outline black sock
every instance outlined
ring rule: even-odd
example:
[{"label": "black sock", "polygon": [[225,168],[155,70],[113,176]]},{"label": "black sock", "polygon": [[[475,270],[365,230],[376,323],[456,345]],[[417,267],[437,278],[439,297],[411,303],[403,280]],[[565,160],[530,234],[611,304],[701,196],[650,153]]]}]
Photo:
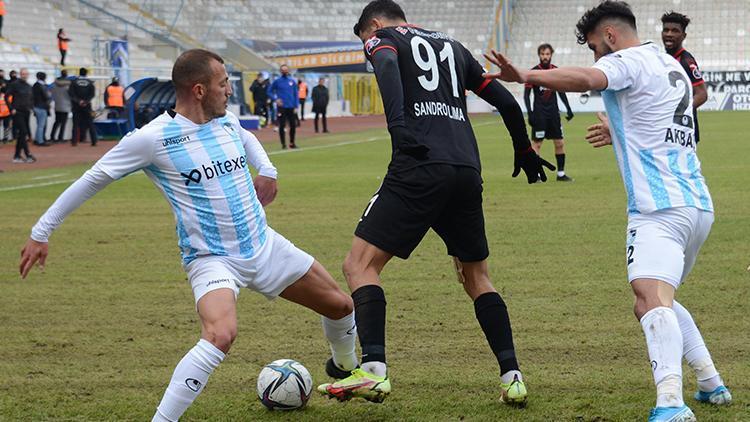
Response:
[{"label": "black sock", "polygon": [[362,351],[362,363],[374,361],[386,363],[385,350],[385,333],[386,311],[386,302],[384,292],[380,286],[374,285],[366,285],[355,290],[352,295],[355,311],[355,319],[357,326],[357,331]]},{"label": "black sock", "polygon": [[510,321],[506,306],[500,295],[494,291],[480,295],[474,302],[476,316],[492,350],[496,357],[501,370],[501,375],[512,370],[519,370],[514,349]]},{"label": "black sock", "polygon": [[557,171],[564,172],[565,162],[565,155],[564,153],[562,154],[557,154],[555,155],[557,164]]}]

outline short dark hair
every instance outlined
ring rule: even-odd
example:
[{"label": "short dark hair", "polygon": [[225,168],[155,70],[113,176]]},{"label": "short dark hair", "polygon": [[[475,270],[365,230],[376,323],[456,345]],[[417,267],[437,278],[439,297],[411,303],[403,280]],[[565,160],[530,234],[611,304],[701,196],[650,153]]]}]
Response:
[{"label": "short dark hair", "polygon": [[37,79],[40,80],[45,80],[46,78],[46,73],[44,72],[37,72],[36,75]]},{"label": "short dark hair", "polygon": [[370,20],[377,17],[381,17],[392,20],[399,19],[406,21],[405,14],[403,10],[397,3],[392,0],[373,0],[364,8],[358,22],[353,26],[354,35],[359,36],[361,31],[365,28]]},{"label": "short dark hair", "polygon": [[632,29],[636,30],[636,19],[628,3],[621,1],[605,0],[595,7],[585,12],[579,21],[576,26],[576,32],[577,42],[582,45],[587,43],[588,34],[595,29],[602,20],[611,19],[616,19],[627,23]]},{"label": "short dark hair", "polygon": [[540,45],[539,44],[537,51],[538,56],[543,50],[548,49],[549,49],[551,53],[554,53],[554,48],[548,43],[544,43]]},{"label": "short dark hair", "polygon": [[65,78],[69,75],[68,74],[67,70],[63,69],[62,71],[61,69],[61,78]]},{"label": "short dark hair", "polygon": [[82,67],[79,70],[79,76],[87,76],[88,72],[88,70],[86,68]]},{"label": "short dark hair", "polygon": [[664,14],[661,18],[662,23],[678,23],[682,28],[682,30],[684,33],[691,20],[686,15],[672,11],[671,11]]},{"label": "short dark hair", "polygon": [[178,57],[174,64],[172,71],[172,81],[177,91],[184,90],[190,90],[194,84],[206,82],[211,76],[211,60],[215,60],[224,65],[224,60],[216,53],[203,49],[192,49],[184,52]]}]

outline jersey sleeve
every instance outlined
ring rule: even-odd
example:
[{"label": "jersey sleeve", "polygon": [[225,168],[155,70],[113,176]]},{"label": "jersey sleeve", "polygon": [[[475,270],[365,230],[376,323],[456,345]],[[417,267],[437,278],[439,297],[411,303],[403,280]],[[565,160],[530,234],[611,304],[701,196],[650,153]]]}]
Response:
[{"label": "jersey sleeve", "polygon": [[633,85],[637,75],[638,69],[634,62],[626,57],[618,53],[613,53],[599,59],[593,66],[593,68],[601,70],[605,75],[607,79],[607,88],[604,90],[617,91],[629,88]]},{"label": "jersey sleeve", "polygon": [[704,79],[702,78],[702,74],[695,59],[691,54],[687,52],[683,52],[681,57],[680,62],[683,68],[687,74],[691,82],[692,86],[697,86],[705,83]]},{"label": "jersey sleeve", "polygon": [[396,43],[386,31],[378,31],[364,43],[364,54],[368,61],[372,62],[372,58],[376,53],[385,49],[389,49],[398,54],[398,48]]},{"label": "jersey sleeve", "polygon": [[266,152],[257,138],[252,133],[241,127],[239,120],[236,116],[232,115],[232,121],[235,127],[235,129],[240,136],[249,164],[258,171],[259,175],[276,179],[277,177],[277,170],[270,160]]},{"label": "jersey sleeve", "polygon": [[483,77],[485,70],[472,54],[463,46],[461,46],[467,65],[465,85],[466,89],[473,91],[475,94],[479,95],[489,84],[492,80]]},{"label": "jersey sleeve", "polygon": [[139,129],[128,134],[114,147],[103,156],[93,167],[99,169],[115,180],[119,179],[129,174],[142,169],[150,165],[153,159],[155,144],[155,139],[150,135],[148,130]]}]

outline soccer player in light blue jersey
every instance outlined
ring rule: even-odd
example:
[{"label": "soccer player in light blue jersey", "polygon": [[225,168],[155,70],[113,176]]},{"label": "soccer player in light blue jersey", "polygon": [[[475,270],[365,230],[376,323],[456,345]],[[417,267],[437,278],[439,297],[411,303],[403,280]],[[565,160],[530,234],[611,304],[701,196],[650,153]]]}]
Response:
[{"label": "soccer player in light blue jersey", "polygon": [[626,235],[626,258],[629,280],[636,298],[634,312],[643,327],[657,391],[657,404],[650,414],[649,421],[695,421],[695,415],[683,402],[681,357],[685,358],[696,374],[699,390],[694,397],[698,401],[721,405],[731,403],[731,395],[718,373],[700,333],[689,312],[674,299],[675,292],[693,268],[699,249],[708,236],[714,218],[712,201],[696,153],[692,87],[688,76],[678,62],[651,43],[641,43],[638,37],[635,17],[626,2],[605,1],[585,13],[577,25],[578,43],[587,45],[593,51],[596,62],[591,68],[563,68],[541,71],[526,71],[515,68],[504,56],[493,51],[487,58],[500,67],[500,72],[486,75],[507,81],[539,85],[559,91],[601,91],[608,117],[599,125],[591,126],[588,139],[595,147],[611,143],[605,124],[611,129],[611,140],[628,197],[628,225]]},{"label": "soccer player in light blue jersey", "polygon": [[[153,421],[177,421],[203,389],[209,376],[224,358],[237,334],[236,299],[241,287],[249,288],[271,299],[278,296],[307,307],[322,315],[324,332],[330,344],[333,356],[326,364],[327,374],[342,379],[358,366],[355,350],[356,331],[351,297],[343,292],[322,265],[268,226],[263,207],[273,201],[277,192],[277,172],[257,139],[239,125],[237,117],[225,110],[232,91],[222,58],[212,52],[197,49],[184,52],[173,65],[172,78],[176,91],[176,106],[142,128],[127,135],[63,193],[38,221],[22,251],[20,273],[24,279],[37,261],[43,267],[48,251],[48,238],[67,216],[89,198],[112,182],[138,170],[143,170],[168,201],[174,213],[182,262],[192,288],[201,322],[201,339],[179,362],[154,416]],[[259,173],[253,180],[248,166],[254,167]]]}]

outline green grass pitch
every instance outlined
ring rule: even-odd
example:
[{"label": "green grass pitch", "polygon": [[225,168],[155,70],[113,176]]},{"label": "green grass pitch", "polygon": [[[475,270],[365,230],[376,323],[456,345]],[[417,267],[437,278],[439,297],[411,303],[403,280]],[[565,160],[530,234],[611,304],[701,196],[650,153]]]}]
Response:
[{"label": "green grass pitch", "polygon": [[[643,334],[632,313],[632,297],[625,275],[625,193],[610,148],[595,150],[583,141],[584,128],[596,120],[592,114],[580,114],[566,127],[569,174],[577,180],[572,185],[553,182],[529,186],[522,177],[511,179],[512,153],[509,137],[497,116],[475,116],[474,121],[483,161],[485,186],[484,204],[491,255],[489,261],[493,282],[508,303],[519,359],[531,395],[527,409],[511,409],[500,404],[497,367],[440,240],[431,232],[408,261],[394,260],[382,274],[388,302],[387,344],[393,392],[384,404],[330,401],[315,395],[305,410],[288,413],[266,411],[255,396],[256,375],[264,364],[279,358],[299,359],[311,371],[315,384],[327,381],[322,367],[328,352],[316,314],[281,300],[269,301],[246,290],[239,295],[239,336],[226,361],[215,371],[201,396],[184,416],[185,421],[317,420],[400,421],[408,420],[624,421],[645,420],[654,402],[654,390]],[[198,340],[199,328],[190,288],[180,267],[173,218],[166,202],[142,173],[113,184],[74,213],[52,237],[46,272],[35,269],[25,282],[17,276],[18,253],[34,222],[68,183],[9,191],[35,177],[77,178],[89,166],[0,175],[0,410],[0,420],[149,421],[178,360]],[[685,398],[701,421],[750,421],[750,293],[750,191],[748,113],[701,113],[702,140],[699,153],[716,208],[716,222],[694,270],[677,295],[699,323],[718,368],[736,397],[730,408],[717,409],[692,402],[695,383],[691,369],[685,367]],[[319,259],[343,286],[340,268],[360,214],[379,185],[391,152],[385,129],[306,140],[303,145],[332,146],[282,154],[269,147],[280,174],[280,195],[267,210],[271,226]],[[552,144],[544,144],[543,156],[553,162]]]}]

